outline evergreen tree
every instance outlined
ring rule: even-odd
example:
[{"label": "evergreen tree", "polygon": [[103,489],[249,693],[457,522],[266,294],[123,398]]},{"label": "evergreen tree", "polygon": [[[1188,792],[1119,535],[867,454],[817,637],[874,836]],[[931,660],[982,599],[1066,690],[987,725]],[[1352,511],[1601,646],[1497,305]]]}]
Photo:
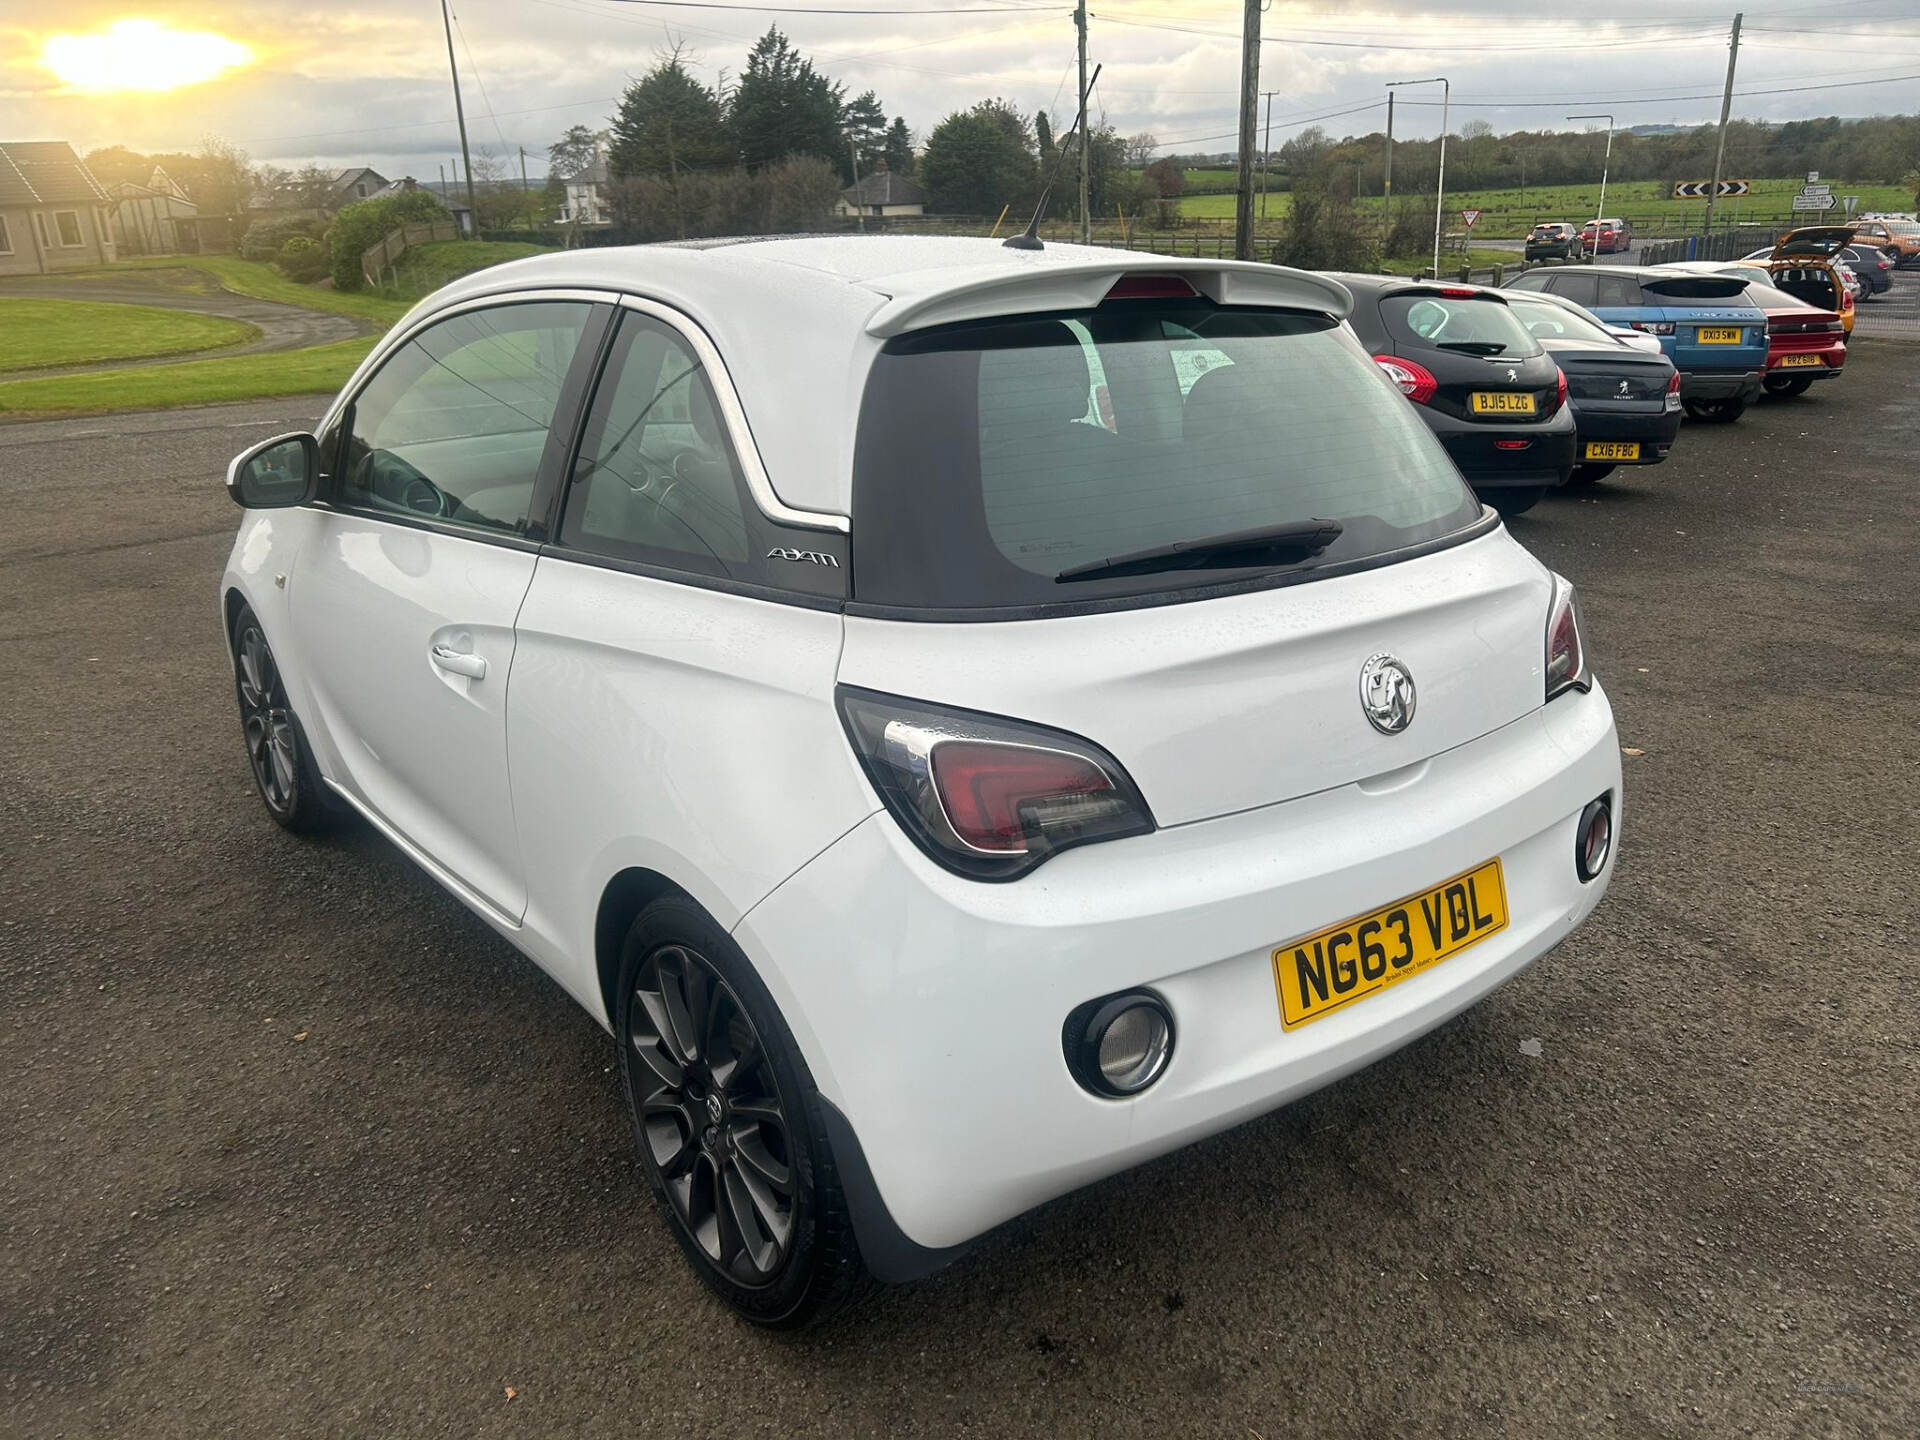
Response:
[{"label": "evergreen tree", "polygon": [[1034,120],[1034,130],[1036,138],[1038,158],[1043,174],[1050,169],[1054,157],[1055,145],[1050,119],[1045,111],[1036,112]]},{"label": "evergreen tree", "polygon": [[854,177],[846,172],[849,144],[857,156],[861,176],[870,173],[885,155],[888,136],[887,117],[874,92],[869,90],[844,106],[842,124],[848,144],[842,144],[837,168],[841,170],[846,181],[850,183]]},{"label": "evergreen tree", "polygon": [[903,117],[895,117],[887,133],[884,151],[889,170],[902,175],[910,175],[915,169],[915,158],[911,133]]},{"label": "evergreen tree", "polygon": [[1005,205],[1020,213],[1032,206],[1038,183],[1036,161],[1025,119],[1004,100],[988,100],[946,117],[931,133],[919,160],[919,176],[931,193],[934,211],[947,214],[997,215]]},{"label": "evergreen tree", "polygon": [[738,157],[751,168],[796,155],[812,155],[843,166],[846,161],[842,136],[843,87],[819,74],[776,27],[771,27],[750,51],[747,64],[731,97],[729,119]]},{"label": "evergreen tree", "polygon": [[677,47],[625,91],[612,124],[609,167],[616,178],[650,175],[671,176],[725,164],[733,157],[721,109],[715,94],[688,71]]}]

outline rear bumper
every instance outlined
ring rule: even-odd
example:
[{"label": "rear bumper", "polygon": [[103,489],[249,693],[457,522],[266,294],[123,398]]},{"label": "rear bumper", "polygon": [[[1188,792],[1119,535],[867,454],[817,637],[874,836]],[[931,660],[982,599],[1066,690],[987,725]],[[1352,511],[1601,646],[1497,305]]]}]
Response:
[{"label": "rear bumper", "polygon": [[[1563,485],[1569,477],[1575,460],[1575,422],[1570,405],[1543,423],[1531,426],[1477,424],[1435,412],[1427,412],[1428,422],[1462,474],[1476,490]],[[1498,442],[1525,442],[1524,449],[1501,449]]]},{"label": "rear bumper", "polygon": [[1584,461],[1584,446],[1587,441],[1614,441],[1637,442],[1642,445],[1642,458],[1636,461],[1615,461],[1606,463],[1623,464],[1657,464],[1666,458],[1677,436],[1682,420],[1682,411],[1661,409],[1658,413],[1582,409],[1576,401],[1575,415],[1579,442],[1577,453]]},{"label": "rear bumper", "polygon": [[1762,371],[1755,369],[1727,370],[1681,369],[1681,395],[1687,399],[1736,399],[1750,402],[1761,393]]},{"label": "rear bumper", "polygon": [[[1846,348],[1843,342],[1817,350],[1804,349],[1779,351],[1769,355],[1766,379],[1785,376],[1796,376],[1817,379],[1833,378],[1842,371],[1846,358]],[[1787,362],[1809,355],[1817,357],[1822,362],[1818,365]]]},{"label": "rear bumper", "polygon": [[[743,917],[734,934],[779,995],[825,1100],[864,1255],[881,1278],[904,1279],[936,1267],[974,1236],[1051,1198],[1276,1108],[1390,1053],[1476,1002],[1565,939],[1601,899],[1613,867],[1584,885],[1574,873],[1574,834],[1583,805],[1609,791],[1621,816],[1621,766],[1610,707],[1600,688],[1564,696],[1493,733],[1381,779],[1064,854],[1013,885],[970,883],[930,863],[884,812],[870,816]],[[1416,892],[1495,855],[1502,860],[1510,913],[1508,927],[1426,971],[1290,1033],[1281,1027],[1271,954],[1278,944]],[[1070,1010],[1089,999],[1135,987],[1153,990],[1175,1018],[1174,1054],[1163,1077],[1138,1099],[1107,1101],[1080,1089],[1064,1063],[1061,1029]]]}]

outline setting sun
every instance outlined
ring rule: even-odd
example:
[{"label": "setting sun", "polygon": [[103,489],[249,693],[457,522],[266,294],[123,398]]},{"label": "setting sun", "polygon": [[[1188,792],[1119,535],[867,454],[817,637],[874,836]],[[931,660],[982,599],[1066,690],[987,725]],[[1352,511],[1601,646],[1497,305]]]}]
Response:
[{"label": "setting sun", "polygon": [[102,94],[119,91],[165,91],[210,80],[231,69],[251,63],[252,51],[244,44],[213,32],[176,30],[150,19],[121,19],[99,33],[49,35],[42,48],[42,63],[70,87],[88,93]]}]

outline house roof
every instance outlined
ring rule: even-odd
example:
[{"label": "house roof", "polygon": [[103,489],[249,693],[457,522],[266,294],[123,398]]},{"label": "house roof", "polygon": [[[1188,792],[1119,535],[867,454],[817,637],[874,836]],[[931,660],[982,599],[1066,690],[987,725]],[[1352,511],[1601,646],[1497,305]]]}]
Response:
[{"label": "house roof", "polygon": [[64,140],[33,142],[0,142],[0,206],[63,203],[90,204],[107,200],[107,194]]},{"label": "house roof", "polygon": [[927,192],[914,181],[890,170],[879,170],[862,177],[855,185],[844,188],[840,193],[849,204],[863,207],[926,204]]}]

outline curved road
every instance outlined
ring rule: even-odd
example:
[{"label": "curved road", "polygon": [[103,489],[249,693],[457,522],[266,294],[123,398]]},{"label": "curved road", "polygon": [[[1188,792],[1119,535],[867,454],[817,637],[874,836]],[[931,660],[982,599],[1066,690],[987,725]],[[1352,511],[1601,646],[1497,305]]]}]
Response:
[{"label": "curved road", "polygon": [[[260,335],[249,341],[189,353],[62,367],[0,372],[14,379],[85,373],[245,354],[301,349],[367,334],[376,327],[348,316],[321,312],[217,289],[202,293],[164,286],[129,284],[126,276],[98,277],[56,276],[12,277],[0,283],[0,295],[133,305],[187,311],[237,320],[256,327]],[[182,269],[192,269],[190,261],[183,261]]]}]

